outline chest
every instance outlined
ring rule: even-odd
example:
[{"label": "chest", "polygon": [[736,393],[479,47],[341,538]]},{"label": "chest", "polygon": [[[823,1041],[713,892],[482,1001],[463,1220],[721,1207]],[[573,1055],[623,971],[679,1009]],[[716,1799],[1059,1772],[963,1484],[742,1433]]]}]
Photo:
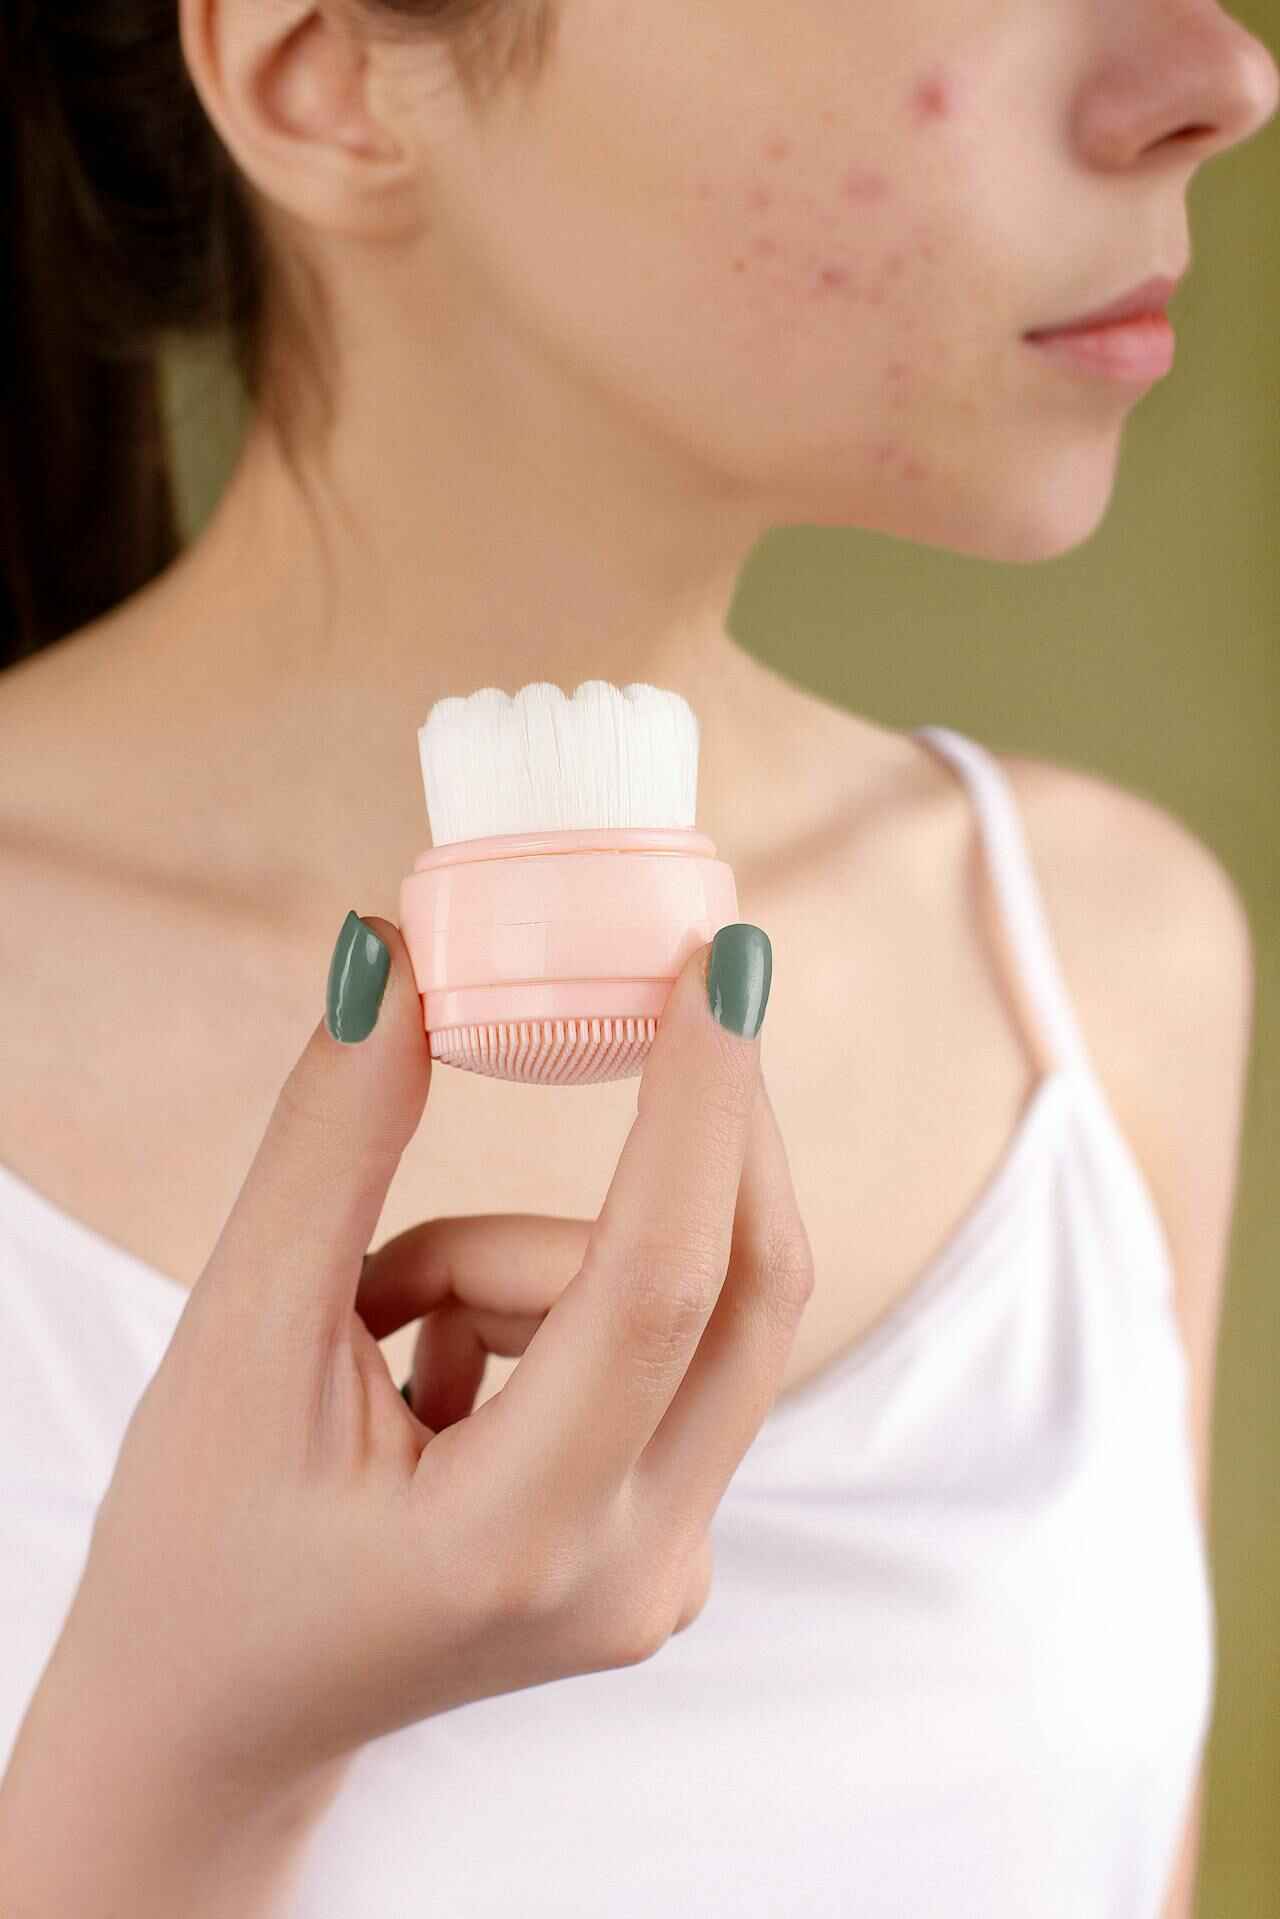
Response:
[{"label": "chest", "polygon": [[[803,1384],[858,1338],[903,1295],[973,1207],[1002,1161],[1041,1071],[992,956],[990,915],[963,875],[936,888],[894,884],[887,849],[869,847],[802,883],[791,875],[742,903],[773,940],[775,973],[761,1056],[815,1258],[817,1287],[796,1336],[781,1390]],[[193,1284],[237,1193],[281,1084],[320,1013],[324,954],[313,953],[309,971],[225,927],[205,929],[177,915],[122,909],[117,896],[71,897],[51,890],[41,906],[45,935],[39,967],[14,951],[0,1029],[7,1069],[0,1090],[0,1159],[64,1210],[186,1286]],[[426,1216],[538,1211],[590,1220],[598,1213],[635,1111],[636,1080],[562,1089],[519,1086],[436,1067],[425,1117],[391,1184],[375,1244]],[[409,1370],[414,1327],[383,1341],[395,1377]],[[491,1356],[480,1400],[497,1390],[518,1362]]]}]

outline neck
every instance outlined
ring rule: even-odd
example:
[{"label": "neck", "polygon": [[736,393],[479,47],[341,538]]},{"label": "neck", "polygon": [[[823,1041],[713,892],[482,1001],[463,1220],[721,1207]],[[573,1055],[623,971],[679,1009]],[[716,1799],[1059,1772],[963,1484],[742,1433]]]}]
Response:
[{"label": "neck", "polygon": [[[147,738],[135,759],[140,814],[162,786],[181,795],[183,842],[206,850],[206,872],[242,893],[247,873],[278,889],[281,870],[289,875],[289,924],[311,933],[345,905],[397,918],[398,881],[430,839],[415,735],[434,700],[494,684],[511,693],[532,679],[550,679],[569,693],[584,678],[648,682],[683,694],[700,720],[698,824],[731,862],[749,859],[778,833],[769,807],[799,805],[812,771],[793,737],[804,695],[742,650],[723,625],[741,556],[716,571],[670,543],[664,558],[606,511],[580,515],[563,499],[529,485],[521,515],[474,517],[454,505],[444,539],[415,487],[399,516],[345,519],[319,494],[324,540],[268,435],[255,427],[209,524],[138,603],[125,627],[128,671],[115,684],[136,689]],[[343,500],[363,498],[351,460],[344,474]],[[146,826],[155,846],[165,825]]]}]

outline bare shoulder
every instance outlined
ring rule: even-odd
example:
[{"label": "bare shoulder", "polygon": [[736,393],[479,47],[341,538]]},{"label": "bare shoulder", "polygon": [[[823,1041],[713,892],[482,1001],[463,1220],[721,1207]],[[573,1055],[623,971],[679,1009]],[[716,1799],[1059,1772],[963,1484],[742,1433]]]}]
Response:
[{"label": "bare shoulder", "polygon": [[1172,1255],[1178,1313],[1192,1369],[1192,1414],[1202,1506],[1207,1507],[1208,1453],[1215,1343],[1228,1260],[1253,1033],[1256,963],[1249,912],[1236,882],[1215,851],[1169,809],[1102,776],[1044,760],[996,754],[1014,792],[1058,955],[1090,1052],[1157,1203]]},{"label": "bare shoulder", "polygon": [[[1060,934],[1063,958],[1074,974],[1109,986],[1132,1033],[1133,1062],[1150,1061],[1152,1041],[1176,1040],[1176,1058],[1185,1060],[1193,1035],[1177,1040],[1191,1008],[1238,1025],[1251,1015],[1255,968],[1254,945],[1247,907],[1235,879],[1216,852],[1176,815],[1157,802],[1095,773],[1040,759],[996,753],[1013,789],[1055,935]],[[1223,1037],[1220,1023],[1211,1040],[1219,1048]]]}]

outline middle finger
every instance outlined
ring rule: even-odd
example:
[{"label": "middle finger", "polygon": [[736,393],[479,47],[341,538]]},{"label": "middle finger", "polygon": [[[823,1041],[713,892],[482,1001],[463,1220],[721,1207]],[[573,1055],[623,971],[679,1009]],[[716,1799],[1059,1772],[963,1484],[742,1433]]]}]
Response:
[{"label": "middle finger", "polygon": [[655,1512],[658,1524],[668,1526],[675,1511],[696,1535],[707,1530],[728,1485],[776,1399],[802,1314],[814,1287],[812,1254],[794,1190],[785,1146],[762,1075],[751,1118],[734,1219],[729,1268],[716,1305],[677,1393],[636,1465],[637,1490]]}]

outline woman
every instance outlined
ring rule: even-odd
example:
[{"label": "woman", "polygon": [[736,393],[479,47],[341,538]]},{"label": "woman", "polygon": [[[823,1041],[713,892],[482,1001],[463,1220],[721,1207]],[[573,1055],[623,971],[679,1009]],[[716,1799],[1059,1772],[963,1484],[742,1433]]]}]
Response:
[{"label": "woman", "polygon": [[[1189,183],[1275,113],[1271,54],[1214,4],[874,6],[386,0],[127,0],[53,8],[23,3],[4,16],[17,203],[7,576],[17,645],[0,700],[8,934],[0,1136],[5,1777],[0,1804],[0,1904],[28,1912],[720,1914],[1189,1915],[1214,1655],[1204,1539],[1213,1342],[1236,1163],[1251,991],[1249,929],[1228,875],[1173,818],[1101,781],[930,728],[903,735],[827,705],[744,654],[725,625],[743,559],[774,524],[853,525],[1014,564],[1057,557],[1097,530],[1138,383],[1105,376],[1027,339],[1186,265]],[[632,1085],[538,1092],[500,1082],[431,1074],[393,909],[424,832],[414,729],[443,694],[588,676],[679,690],[702,721],[699,814],[777,950],[768,1099],[753,1101],[759,1049],[716,1045],[700,953],[674,988],[636,1110]],[[156,421],[154,351],[163,333],[227,324],[254,404],[242,454],[211,523],[176,557]],[[342,1046],[333,999],[299,1059],[336,921],[354,898],[330,976],[368,962],[360,1044]],[[719,1257],[647,1291],[648,1314],[604,1312],[676,1227]],[[658,1504],[600,1468],[650,1435],[683,1463]],[[414,1368],[404,1404],[374,1342]]]}]

